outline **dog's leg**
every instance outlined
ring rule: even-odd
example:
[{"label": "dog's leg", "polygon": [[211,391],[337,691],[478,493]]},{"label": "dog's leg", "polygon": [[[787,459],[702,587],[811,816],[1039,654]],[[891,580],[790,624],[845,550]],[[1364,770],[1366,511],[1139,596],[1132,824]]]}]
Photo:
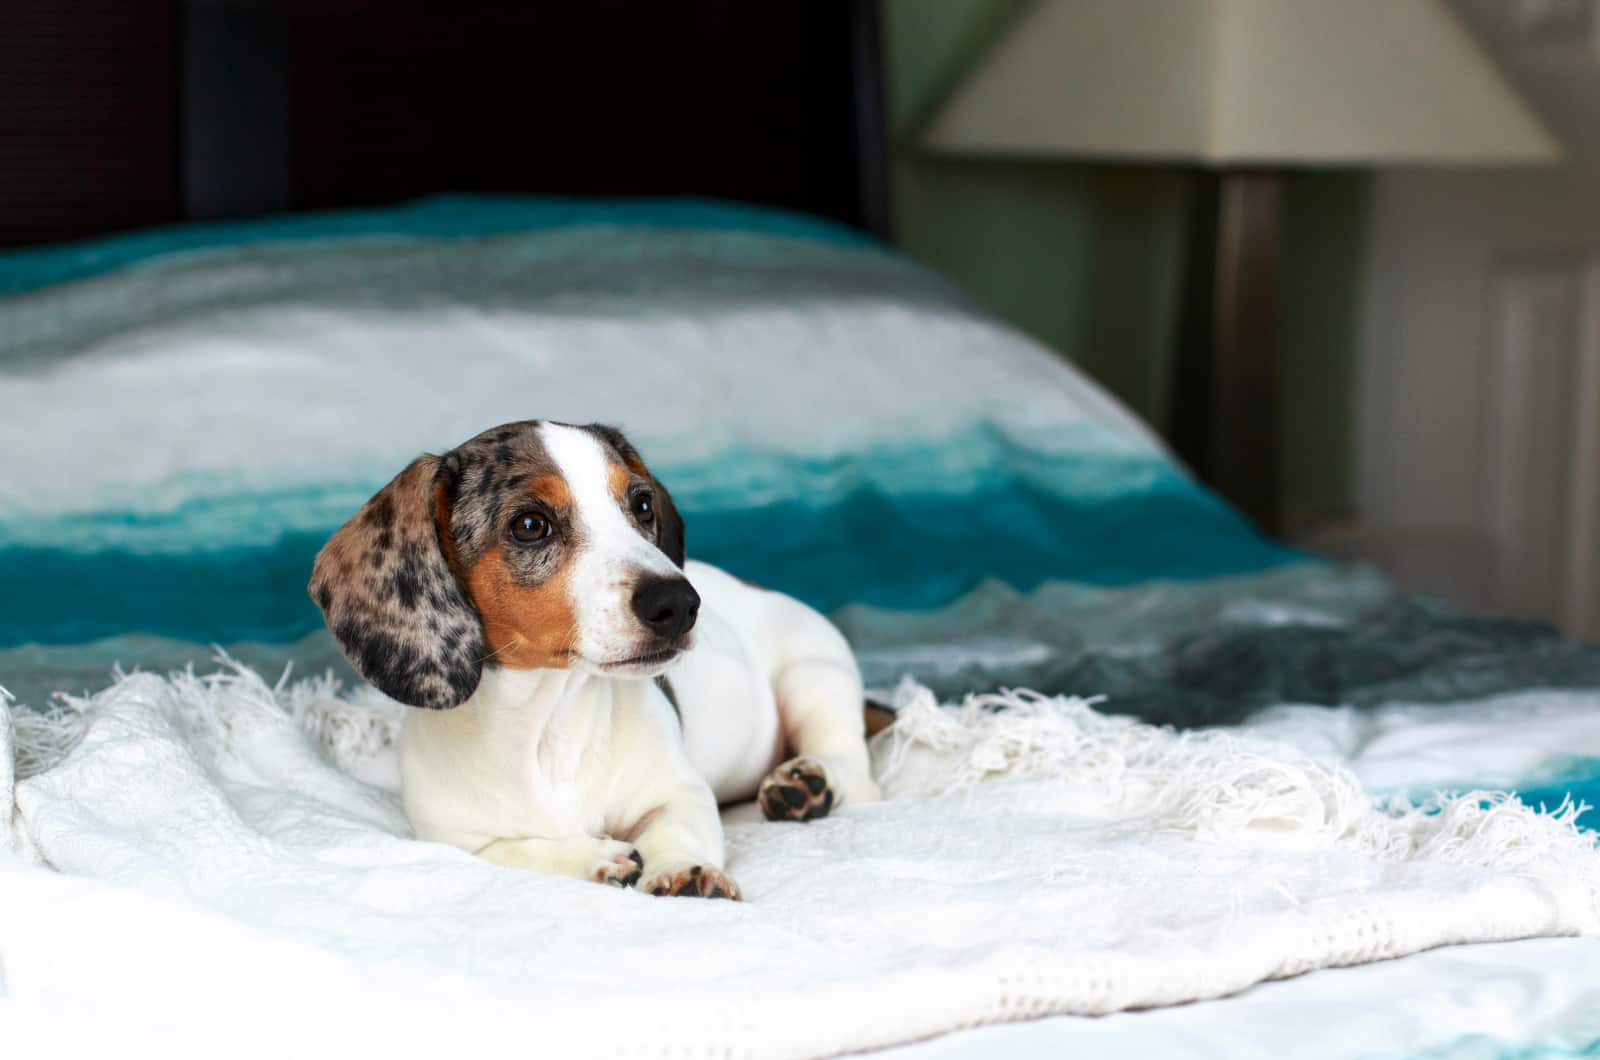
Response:
[{"label": "dog's leg", "polygon": [[641,891],[658,895],[684,895],[738,899],[742,896],[736,883],[721,870],[724,854],[721,821],[714,795],[703,781],[694,780],[667,793],[663,799],[643,815],[635,827],[634,842],[644,859],[644,875],[638,886]]},{"label": "dog's leg", "polygon": [[787,746],[796,756],[780,764],[762,783],[758,799],[768,820],[809,820],[825,816],[839,804],[871,802],[881,799],[881,791],[871,775],[870,760],[863,735],[863,691],[860,677],[846,646],[844,660],[834,652],[792,662],[777,673],[773,685]]},{"label": "dog's leg", "polygon": [[645,893],[740,899],[740,890],[724,872],[724,837],[715,794],[687,756],[676,711],[654,682],[640,681],[634,686],[640,698],[633,709],[618,712],[605,771],[611,782],[604,801],[609,808],[604,825],[608,832],[630,840],[644,859],[644,872],[637,888]]},{"label": "dog's leg", "polygon": [[640,877],[644,861],[640,853],[633,845],[606,837],[578,835],[551,839],[535,837],[495,840],[475,851],[479,856],[497,864],[551,874],[568,876],[625,887],[634,885]]}]

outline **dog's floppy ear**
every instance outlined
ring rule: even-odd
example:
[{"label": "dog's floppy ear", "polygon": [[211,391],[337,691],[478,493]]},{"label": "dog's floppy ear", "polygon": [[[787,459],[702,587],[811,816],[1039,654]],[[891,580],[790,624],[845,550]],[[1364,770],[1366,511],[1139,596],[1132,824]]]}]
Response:
[{"label": "dog's floppy ear", "polygon": [[362,676],[390,697],[414,707],[441,709],[458,706],[475,691],[481,676],[485,646],[481,617],[453,573],[447,553],[448,526],[439,526],[440,519],[449,520],[449,499],[439,458],[426,455],[417,459],[381,490],[327,542],[318,555],[308,588],[346,657]]},{"label": "dog's floppy ear", "polygon": [[590,424],[586,429],[605,440],[621,457],[626,465],[636,474],[650,481],[656,495],[656,509],[659,526],[658,545],[665,555],[679,568],[683,568],[686,558],[684,523],[668,490],[649,470],[639,453],[617,428],[601,424]]}]

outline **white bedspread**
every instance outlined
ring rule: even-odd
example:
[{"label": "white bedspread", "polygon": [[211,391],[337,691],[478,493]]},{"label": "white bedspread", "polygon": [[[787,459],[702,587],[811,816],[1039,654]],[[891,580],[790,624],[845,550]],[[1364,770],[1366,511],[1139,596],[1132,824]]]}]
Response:
[{"label": "white bedspread", "polygon": [[[1397,818],[1378,811],[1344,768],[1220,734],[1183,737],[1097,714],[1079,702],[1013,703],[1007,714],[940,712],[907,687],[901,743],[878,747],[894,798],[808,825],[768,824],[730,815],[730,869],[746,891],[746,903],[668,899],[498,868],[446,847],[410,841],[393,792],[392,705],[336,700],[321,682],[271,688],[247,670],[207,678],[130,675],[45,730],[29,719],[20,738],[30,756],[73,728],[85,734],[66,758],[15,786],[25,843],[0,854],[0,1035],[8,1055],[473,1055],[479,1049],[546,1055],[816,1056],[913,1040],[957,1028],[1055,1013],[1104,1013],[1221,996],[1267,979],[1405,954],[1444,944],[1600,931],[1600,851],[1565,817],[1472,798]],[[25,844],[57,871],[29,864]]]}]

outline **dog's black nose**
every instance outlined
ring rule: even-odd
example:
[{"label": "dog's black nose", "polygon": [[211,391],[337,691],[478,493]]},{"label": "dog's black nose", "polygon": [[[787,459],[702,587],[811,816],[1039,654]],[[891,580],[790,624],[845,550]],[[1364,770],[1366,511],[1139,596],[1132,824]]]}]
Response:
[{"label": "dog's black nose", "polygon": [[686,579],[679,577],[648,580],[639,585],[631,600],[633,611],[644,626],[663,639],[675,640],[692,629],[696,621],[701,598]]}]

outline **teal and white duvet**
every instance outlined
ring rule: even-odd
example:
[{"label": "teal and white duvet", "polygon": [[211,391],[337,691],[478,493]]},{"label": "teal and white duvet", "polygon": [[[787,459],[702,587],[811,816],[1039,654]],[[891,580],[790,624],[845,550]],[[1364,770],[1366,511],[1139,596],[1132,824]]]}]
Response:
[{"label": "teal and white duvet", "polygon": [[[1108,697],[1107,708],[1179,725],[1304,722],[1295,739],[1333,741],[1354,760],[1400,703],[1411,711],[1393,773],[1364,779],[1394,788],[1507,786],[1553,802],[1572,791],[1599,802],[1600,746],[1584,711],[1600,707],[1600,649],[1565,641],[1543,626],[1470,616],[1401,594],[1372,571],[1343,571],[1267,542],[1178,468],[1145,427],[1057,356],[984,316],[923,270],[834,228],[781,215],[696,204],[584,205],[452,198],[376,213],[172,232],[0,258],[0,519],[0,683],[25,706],[104,684],[113,665],[163,670],[206,660],[217,643],[263,671],[331,669],[350,680],[303,589],[313,554],[330,531],[417,452],[442,450],[497,422],[535,417],[617,423],[636,441],[687,515],[689,553],[826,609],[853,640],[870,684],[886,688],[907,672],[946,696],[1009,685]],[[1561,960],[1600,970],[1593,941],[1573,941]],[[1472,753],[1455,727],[1474,710]],[[1527,720],[1550,702],[1562,707],[1531,729]]]},{"label": "teal and white duvet", "polygon": [[[1053,355],[969,309],[934,277],[870,246],[733,228],[697,229],[585,224],[485,234],[500,203],[449,200],[395,214],[394,232],[170,250],[105,273],[14,294],[0,309],[0,449],[14,455],[0,483],[0,646],[75,644],[136,635],[200,642],[290,644],[319,630],[321,621],[301,590],[315,548],[362,500],[419,451],[447,449],[493,423],[534,417],[617,423],[634,438],[687,513],[692,554],[832,611],[848,604],[915,612],[950,605],[989,579],[1026,592],[1054,580],[1109,586],[1260,570],[1292,559],[1180,473],[1141,424]],[[453,237],[406,234],[437,212],[481,234]],[[84,251],[92,264],[117,254]]]}]

